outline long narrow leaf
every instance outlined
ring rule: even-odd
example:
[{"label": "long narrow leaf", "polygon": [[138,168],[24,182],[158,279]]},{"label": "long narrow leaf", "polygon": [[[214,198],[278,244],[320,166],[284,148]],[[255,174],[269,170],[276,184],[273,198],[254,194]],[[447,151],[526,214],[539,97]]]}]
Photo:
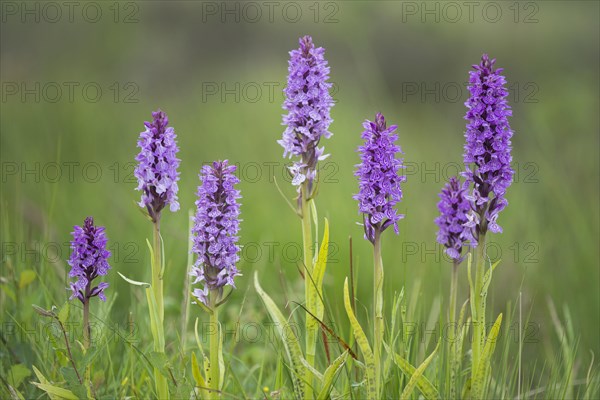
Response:
[{"label": "long narrow leaf", "polygon": [[[438,391],[432,383],[423,375],[422,375],[416,380],[416,384],[418,388],[423,394],[426,399],[431,400],[436,399],[440,399],[440,395]],[[386,349],[393,357],[393,361],[400,369],[409,379],[415,375],[417,369],[413,366],[406,360],[398,354],[391,349],[384,343]]]},{"label": "long narrow leaf", "polygon": [[60,398],[68,400],[80,400],[74,393],[69,390],[48,384],[32,382],[37,387],[45,392],[49,395],[54,395]]},{"label": "long narrow leaf", "polygon": [[[422,380],[425,370],[431,362],[436,354],[440,346],[440,342],[439,342],[434,350],[413,373],[401,396],[401,400],[407,400],[411,395],[415,387],[418,386],[418,382]],[[434,398],[439,398],[439,394],[438,397]]]},{"label": "long narrow leaf", "polygon": [[[307,283],[309,292],[308,307],[309,311],[315,314],[318,319],[322,321],[324,310],[322,288],[322,284],[326,268],[328,254],[329,238],[329,226],[327,218],[325,220],[324,234],[317,260],[314,268],[312,272],[312,284],[310,281],[309,283],[310,277],[308,278]],[[317,331],[318,323],[314,319],[310,319],[308,325],[309,329]]]},{"label": "long narrow leaf", "polygon": [[[32,365],[32,368],[37,377],[41,384],[49,385],[50,383],[44,375],[37,369],[35,365]],[[48,395],[51,400],[57,400],[60,398],[56,396],[58,395],[48,392],[47,393]],[[34,382],[30,382],[35,385],[36,383]]]},{"label": "long narrow leaf", "polygon": [[488,369],[489,371],[491,357],[494,352],[502,320],[502,313],[497,318],[489,333],[484,346],[474,379],[472,383],[472,391],[474,399],[483,397],[486,384],[488,377]]},{"label": "long narrow leaf", "polygon": [[291,374],[297,398],[303,398],[305,382],[300,377],[305,377],[305,368],[301,361],[302,353],[298,339],[295,334],[294,330],[290,328],[289,323],[274,302],[262,288],[259,283],[257,274],[255,271],[254,280],[254,284],[257,292],[263,301],[269,314],[274,322],[278,333],[283,343],[288,358],[293,370]]},{"label": "long narrow leaf", "polygon": [[192,364],[192,374],[196,384],[196,386],[203,388],[204,388],[208,387],[202,374],[196,357],[195,352],[192,352],[191,362]]},{"label": "long narrow leaf", "polygon": [[344,364],[346,360],[349,353],[346,351],[335,359],[331,365],[327,368],[323,376],[323,384],[320,392],[317,397],[318,400],[324,400],[328,399],[334,380],[334,379],[338,372]]},{"label": "long narrow leaf", "polygon": [[354,335],[365,360],[367,391],[367,397],[370,399],[377,399],[375,376],[375,362],[373,353],[366,336],[352,309],[352,308],[349,296],[348,282],[348,278],[346,278],[344,284],[344,305],[351,324]]}]

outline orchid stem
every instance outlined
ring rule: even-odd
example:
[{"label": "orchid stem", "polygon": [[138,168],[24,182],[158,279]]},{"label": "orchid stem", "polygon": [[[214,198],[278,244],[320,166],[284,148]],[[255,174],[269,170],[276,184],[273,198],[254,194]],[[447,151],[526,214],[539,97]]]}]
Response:
[{"label": "orchid stem", "polygon": [[[156,302],[158,318],[155,322],[158,335],[154,344],[154,350],[159,353],[164,353],[164,308],[163,293],[162,260],[162,246],[160,232],[160,222],[158,218],[153,225],[153,252],[154,258],[152,261],[152,288]],[[167,379],[156,367],[154,373],[157,396],[160,400],[168,399],[169,395]]]},{"label": "orchid stem", "polygon": [[[310,312],[315,312],[311,308],[309,301],[309,294],[310,287],[313,283],[312,277],[313,267],[312,262],[313,254],[312,231],[310,203],[308,189],[306,182],[301,186],[301,205],[302,223],[303,245],[303,259],[305,267],[304,271],[305,277],[304,281],[305,285],[305,301],[307,308]],[[316,350],[316,335],[314,329],[308,325],[311,317],[307,312],[306,319],[306,360],[310,366],[314,366]],[[313,383],[313,379],[311,371],[307,369],[304,378],[306,382],[305,399],[313,399],[312,389]]]},{"label": "orchid stem", "polygon": [[375,232],[373,256],[374,256],[374,320],[374,350],[376,393],[379,396],[381,368],[381,350],[383,335],[383,287],[384,277],[383,264],[381,254],[381,240],[380,233],[377,229]]},{"label": "orchid stem", "polygon": [[456,326],[456,309],[458,285],[458,272],[459,260],[453,260],[453,265],[450,290],[448,328],[448,340],[450,344],[449,349],[450,388],[449,388],[450,398],[456,398],[456,371],[457,363],[456,350],[457,330],[460,328]]},{"label": "orchid stem", "polygon": [[211,294],[212,300],[212,312],[210,316],[210,382],[209,386],[211,390],[210,395],[210,399],[220,399],[220,388],[219,381],[220,377],[219,356],[219,343],[220,341],[218,315],[218,307],[216,304],[217,291],[213,291]]},{"label": "orchid stem", "polygon": [[486,256],[485,251],[485,234],[480,234],[478,242],[474,288],[471,295],[475,312],[475,315],[472,315],[473,321],[472,369],[472,377],[474,378],[477,371],[480,359],[482,347],[485,339],[485,305],[482,291],[483,289],[485,270],[485,260]]}]

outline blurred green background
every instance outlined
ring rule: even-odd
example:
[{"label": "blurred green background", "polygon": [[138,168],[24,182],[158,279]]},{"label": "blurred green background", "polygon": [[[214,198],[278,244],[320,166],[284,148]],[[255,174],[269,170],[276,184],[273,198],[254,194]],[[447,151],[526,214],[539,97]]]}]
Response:
[{"label": "blurred green background", "polygon": [[[331,156],[323,166],[323,180],[317,202],[319,218],[328,217],[335,250],[325,282],[327,296],[337,310],[349,264],[348,236],[353,237],[359,298],[367,306],[371,298],[371,245],[363,240],[356,203],[351,198],[358,188],[353,174],[363,121],[381,111],[398,129],[407,167],[399,237],[388,231],[383,242],[387,294],[405,287],[411,292],[420,281],[419,299],[426,310],[448,294],[450,266],[435,243],[436,196],[448,175],[456,174],[462,160],[466,86],[469,68],[486,52],[497,59],[509,82],[516,178],[507,195],[510,204],[498,219],[505,232],[492,236],[491,258],[502,258],[490,292],[491,312],[498,313],[522,296],[524,314],[531,312],[532,339],[524,351],[538,359],[554,332],[546,303],[550,298],[558,308],[568,305],[584,353],[600,351],[599,241],[599,3],[594,1],[502,2],[450,2],[351,1],[345,2],[149,2],[79,2],[70,16],[68,7],[56,1],[61,14],[44,3],[2,3],[1,48],[2,276],[14,274],[6,260],[36,270],[41,279],[30,285],[58,306],[66,300],[65,280],[71,227],[93,214],[98,224],[106,226],[113,252],[110,295],[119,294],[111,319],[126,322],[129,310],[138,310],[139,318],[146,318],[141,296],[115,275],[117,271],[137,280],[149,279],[149,258],[144,244],[152,229],[133,204],[139,197],[132,175],[137,138],[152,110],[164,109],[176,131],[181,152],[180,212],[163,214],[162,227],[168,266],[166,278],[167,333],[176,338],[187,258],[188,210],[193,209],[200,165],[223,157],[239,164],[243,198],[241,243],[245,245],[240,277],[228,313],[236,316],[242,297],[247,293],[243,320],[265,317],[262,305],[250,285],[254,270],[280,304],[303,296],[296,265],[301,238],[300,222],[277,192],[272,174],[290,199],[295,194],[285,175],[282,149],[275,141],[281,137],[282,91],[286,80],[288,53],[303,34],[312,35],[316,44],[325,47],[335,85],[332,138],[323,143]],[[463,268],[460,298],[467,297],[466,272]]]}]

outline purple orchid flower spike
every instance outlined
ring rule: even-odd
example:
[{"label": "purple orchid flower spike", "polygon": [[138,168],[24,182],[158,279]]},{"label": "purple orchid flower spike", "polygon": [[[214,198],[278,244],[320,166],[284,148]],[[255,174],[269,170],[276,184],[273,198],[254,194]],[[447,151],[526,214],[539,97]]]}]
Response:
[{"label": "purple orchid flower spike", "polygon": [[446,254],[452,259],[458,263],[462,262],[464,258],[462,254],[462,250],[464,246],[476,247],[476,242],[472,235],[472,230],[469,226],[469,216],[471,209],[471,205],[467,197],[468,185],[462,184],[457,177],[451,177],[449,181],[444,187],[439,195],[440,200],[437,206],[440,212],[440,216],[435,219],[435,223],[438,225],[439,229],[437,236],[438,243],[444,245]]},{"label": "purple orchid flower spike", "polygon": [[488,54],[483,54],[480,64],[473,66],[474,70],[470,72],[469,89],[471,96],[465,104],[469,108],[464,118],[468,121],[465,134],[464,159],[467,170],[464,174],[468,184],[473,184],[473,190],[468,198],[476,215],[470,217],[468,225],[474,229],[475,239],[489,230],[494,233],[503,231],[497,223],[498,214],[505,208],[508,203],[504,196],[512,181],[514,172],[510,165],[512,160],[511,151],[511,138],[513,134],[507,118],[513,114],[507,102],[508,91],[506,87],[506,81],[501,68],[494,69],[495,59],[489,59]]},{"label": "purple orchid flower spike", "polygon": [[325,50],[321,47],[315,47],[310,36],[305,36],[299,39],[300,47],[290,52],[287,86],[284,91],[285,97],[283,108],[288,112],[283,117],[283,123],[286,127],[282,139],[277,141],[284,149],[284,157],[299,157],[300,161],[295,161],[289,169],[292,176],[292,183],[299,188],[305,181],[308,187],[309,198],[313,191],[313,185],[317,175],[317,162],[326,159],[329,155],[324,153],[324,148],[318,146],[322,137],[330,138],[332,134],[328,129],[331,123],[330,110],[334,103],[329,91],[332,86],[328,81],[330,70],[327,62],[324,57]]},{"label": "purple orchid flower spike", "polygon": [[394,227],[394,232],[399,233],[397,222],[404,217],[395,210],[395,205],[401,200],[403,195],[401,187],[401,183],[405,181],[407,177],[399,175],[399,171],[403,168],[402,159],[396,159],[396,153],[402,153],[401,148],[395,144],[398,136],[395,132],[398,126],[394,125],[387,126],[383,114],[377,113],[375,123],[367,120],[363,125],[365,131],[361,134],[365,142],[358,150],[361,156],[361,161],[355,174],[359,181],[359,193],[352,197],[359,202],[359,210],[363,215],[365,238],[374,243],[376,232],[381,233],[390,226]]},{"label": "purple orchid flower spike", "polygon": [[179,149],[176,142],[176,135],[174,129],[168,126],[169,121],[167,116],[163,111],[159,110],[152,113],[153,118],[152,122],[143,122],[147,129],[141,133],[137,144],[141,151],[136,158],[138,164],[135,170],[135,175],[138,180],[138,186],[136,190],[142,191],[141,201],[139,203],[140,207],[145,207],[154,223],[159,222],[162,209],[168,204],[172,212],[178,211],[179,207],[177,194],[178,188],[179,172],[177,171],[180,161],[176,156]]},{"label": "purple orchid flower spike", "polygon": [[201,184],[198,189],[197,211],[194,217],[194,225],[192,229],[193,239],[193,246],[192,250],[198,257],[190,274],[195,278],[192,284],[204,284],[202,289],[196,288],[193,293],[202,303],[208,306],[215,306],[214,302],[210,304],[209,293],[215,292],[217,298],[221,298],[224,286],[235,288],[234,278],[240,274],[236,267],[239,257],[240,248],[237,244],[239,239],[240,205],[237,200],[241,198],[239,190],[235,189],[235,185],[239,183],[239,179],[234,175],[236,168],[226,160],[214,162],[202,168],[200,176]]},{"label": "purple orchid flower spike", "polygon": [[93,280],[99,276],[106,276],[110,268],[107,259],[111,256],[111,252],[107,250],[107,240],[104,227],[94,226],[94,222],[92,217],[86,217],[83,227],[78,226],[74,226],[73,239],[70,245],[72,252],[68,264],[72,267],[68,277],[76,278],[76,281],[69,284],[72,291],[71,299],[78,298],[84,305],[93,297],[98,296],[101,300],[106,301],[104,291],[109,285],[105,282],[101,282],[97,286],[93,286]]}]

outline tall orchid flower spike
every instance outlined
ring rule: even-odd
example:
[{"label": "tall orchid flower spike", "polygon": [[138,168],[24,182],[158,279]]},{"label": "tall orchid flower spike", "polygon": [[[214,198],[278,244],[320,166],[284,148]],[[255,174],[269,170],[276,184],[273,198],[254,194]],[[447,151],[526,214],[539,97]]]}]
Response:
[{"label": "tall orchid flower spike", "polygon": [[240,191],[235,188],[240,181],[235,175],[236,167],[226,160],[214,162],[202,168],[200,176],[201,184],[198,188],[197,210],[193,220],[194,224],[192,230],[193,244],[192,251],[198,256],[190,275],[196,278],[191,284],[202,284],[203,288],[196,288],[193,292],[196,301],[202,303],[210,314],[210,373],[209,384],[211,398],[219,400],[221,370],[219,361],[222,357],[221,331],[218,319],[219,307],[224,301],[223,296],[225,286],[235,288],[234,278],[240,275],[236,265],[239,260],[240,247],[238,246],[240,217]]},{"label": "tall orchid flower spike", "polygon": [[403,196],[401,184],[406,178],[398,173],[404,168],[402,159],[396,158],[397,153],[401,153],[401,148],[395,143],[398,137],[396,133],[397,125],[387,126],[384,116],[379,112],[374,121],[365,121],[362,136],[364,143],[358,150],[361,158],[361,163],[357,165],[355,175],[358,179],[360,192],[353,197],[359,202],[359,212],[363,214],[363,219],[365,238],[373,244],[374,266],[374,282],[373,321],[375,377],[376,386],[375,393],[379,395],[381,376],[381,348],[383,340],[383,289],[384,275],[381,251],[381,235],[388,227],[393,226],[395,233],[399,234],[398,221],[404,216],[397,212],[395,207]]},{"label": "tall orchid flower spike", "polygon": [[[162,249],[163,243],[160,231],[160,225],[162,210],[168,205],[172,213],[180,209],[177,196],[179,175],[178,169],[180,161],[177,157],[179,149],[176,142],[176,135],[174,129],[169,126],[169,119],[163,111],[159,110],[152,113],[152,122],[144,122],[146,129],[141,133],[137,144],[140,149],[139,153],[136,157],[137,165],[134,173],[139,182],[136,190],[143,191],[139,205],[145,208],[153,224],[153,241],[151,249],[152,257],[151,267],[152,271],[152,281],[151,285],[154,299],[148,298],[150,315],[156,334],[154,347],[156,352],[164,353],[164,299],[163,288],[164,270]],[[155,369],[154,374],[157,393],[159,398],[169,398],[168,385],[166,379],[159,370]],[[156,309],[156,314],[151,310]]]},{"label": "tall orchid flower spike", "polygon": [[[328,129],[332,122],[330,111],[334,103],[330,93],[332,85],[329,81],[330,69],[324,55],[325,49],[314,44],[310,35],[299,38],[299,48],[291,51],[288,66],[287,86],[284,90],[285,98],[283,106],[287,113],[283,115],[283,124],[285,128],[282,138],[278,142],[284,149],[283,157],[294,158],[293,164],[289,168],[293,184],[297,189],[296,213],[302,218],[303,250],[303,275],[305,279],[305,299],[307,308],[306,319],[306,362],[314,367],[318,327],[311,318],[318,313],[310,298],[313,289],[320,290],[314,286],[313,272],[318,253],[317,231],[313,237],[313,219],[318,220],[316,215],[310,216],[317,211],[314,200],[318,191],[318,162],[327,158],[323,146],[319,147],[322,138],[329,138],[333,135]],[[312,373],[307,369],[306,374],[303,378],[307,385],[304,397],[311,400],[314,385]]]},{"label": "tall orchid flower spike", "polygon": [[456,177],[451,177],[439,194],[440,200],[437,206],[440,214],[435,221],[439,228],[436,241],[445,247],[445,253],[451,258],[453,263],[448,312],[448,340],[450,345],[448,354],[450,379],[448,388],[450,398],[456,398],[456,378],[460,357],[457,353],[457,338],[458,333],[456,325],[456,306],[458,294],[458,266],[464,259],[463,248],[476,246],[476,242],[472,234],[472,229],[468,226],[471,207],[468,197],[468,185],[464,184]]},{"label": "tall orchid flower spike", "polygon": [[[498,214],[509,204],[504,195],[512,182],[514,172],[510,164],[512,160],[511,149],[511,139],[513,134],[507,118],[513,114],[507,102],[506,78],[501,74],[502,70],[494,67],[495,61],[484,54],[479,64],[473,66],[470,76],[468,89],[471,95],[465,105],[469,108],[464,118],[468,121],[465,134],[466,142],[463,156],[466,169],[464,174],[468,184],[474,185],[469,199],[472,210],[468,216],[469,220],[466,225],[473,230],[473,235],[477,243],[477,252],[475,277],[471,286],[471,309],[473,325],[472,365],[471,372],[472,390],[471,397],[478,398],[484,396],[488,373],[489,360],[483,350],[490,339],[486,333],[485,315],[487,290],[489,286],[495,264],[488,269],[485,241],[488,230],[494,233],[503,232],[497,222]],[[497,331],[501,322],[501,313],[489,334]]]}]

